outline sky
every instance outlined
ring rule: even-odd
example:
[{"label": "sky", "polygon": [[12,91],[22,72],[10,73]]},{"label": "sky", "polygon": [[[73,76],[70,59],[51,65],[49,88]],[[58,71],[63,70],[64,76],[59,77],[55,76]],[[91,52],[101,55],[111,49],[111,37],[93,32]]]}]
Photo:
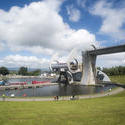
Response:
[{"label": "sky", "polygon": [[[93,49],[91,45],[95,45],[97,49],[99,48],[118,45],[125,44],[125,0],[6,0],[2,1],[0,1],[0,66],[5,66],[11,68],[25,66],[32,68],[45,68],[49,67],[49,65],[54,55],[58,60],[64,62],[67,60],[68,56],[72,49],[76,48],[78,52],[89,50]],[[97,66],[104,67],[109,67],[123,65],[125,66],[125,53],[119,53],[105,56],[99,56],[97,59]]]}]

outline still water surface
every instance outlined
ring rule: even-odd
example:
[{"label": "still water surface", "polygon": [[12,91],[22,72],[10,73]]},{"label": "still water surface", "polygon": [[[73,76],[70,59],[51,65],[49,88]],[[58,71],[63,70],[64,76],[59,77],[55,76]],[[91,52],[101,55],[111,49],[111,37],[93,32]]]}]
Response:
[{"label": "still water surface", "polygon": [[[90,94],[101,93],[110,89],[111,88],[115,87],[113,86],[92,86],[76,85],[66,85],[68,86],[62,85],[53,85],[51,86],[45,86],[41,88],[31,88],[27,89],[13,90],[0,91],[0,97],[3,93],[7,95],[7,96],[11,96],[9,95],[13,94],[17,97],[21,97],[25,95],[25,96],[30,97],[34,97],[32,96],[36,97],[49,96],[62,96],[79,95],[83,95]],[[54,79],[49,79],[41,78],[43,79],[37,78],[29,78],[31,79],[26,78],[24,79],[9,79],[8,82],[24,82],[24,81],[29,83],[30,85],[31,81],[35,80],[39,81],[46,80],[54,81]]]}]

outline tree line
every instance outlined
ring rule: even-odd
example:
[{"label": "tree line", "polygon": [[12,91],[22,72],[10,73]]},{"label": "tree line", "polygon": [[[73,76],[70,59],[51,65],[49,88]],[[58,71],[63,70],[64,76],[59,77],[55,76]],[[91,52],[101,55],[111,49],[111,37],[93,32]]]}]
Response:
[{"label": "tree line", "polygon": [[[0,75],[16,74],[18,75],[29,76],[37,76],[41,74],[41,70],[39,69],[37,69],[33,71],[28,71],[28,68],[26,67],[20,67],[18,71],[9,71],[8,68],[4,67],[0,67]],[[104,68],[101,70],[101,68],[100,67],[96,68],[98,69],[104,72],[105,73],[110,76],[117,75],[125,75],[125,66],[118,66],[109,68]]]},{"label": "tree line", "polygon": [[8,68],[4,67],[0,67],[0,75],[3,75],[14,74],[26,76],[37,76],[41,74],[41,70],[39,69],[37,69],[33,71],[28,71],[28,68],[26,67],[20,67],[18,71],[9,71]]},{"label": "tree line", "polygon": [[117,75],[125,75],[125,66],[117,66],[115,67],[107,68],[103,68],[102,71],[108,75],[110,76]]}]

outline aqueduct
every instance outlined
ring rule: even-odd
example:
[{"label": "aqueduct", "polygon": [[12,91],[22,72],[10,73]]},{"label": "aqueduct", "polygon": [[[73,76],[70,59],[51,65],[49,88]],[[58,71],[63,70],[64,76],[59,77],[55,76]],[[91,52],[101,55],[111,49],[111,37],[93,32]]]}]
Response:
[{"label": "aqueduct", "polygon": [[98,55],[110,54],[122,52],[125,52],[125,45],[120,45],[118,46],[114,46],[105,48],[97,49],[89,51],[82,52],[82,56],[83,68],[84,66],[82,73],[83,71],[82,75],[81,84],[86,85],[94,85],[96,82],[96,69],[95,64],[96,66],[96,60]]}]

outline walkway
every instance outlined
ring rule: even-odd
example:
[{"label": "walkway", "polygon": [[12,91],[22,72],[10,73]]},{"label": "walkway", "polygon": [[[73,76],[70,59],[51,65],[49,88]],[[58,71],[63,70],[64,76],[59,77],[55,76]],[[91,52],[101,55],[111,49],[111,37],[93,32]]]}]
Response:
[{"label": "walkway", "polygon": [[[92,95],[85,95],[75,96],[79,98],[77,99],[83,99],[94,98],[107,96],[112,95],[114,95],[119,93],[125,90],[122,88],[118,88],[116,89],[111,91],[104,93],[106,92]],[[29,98],[31,97],[27,98],[6,98],[5,101],[54,101],[54,98],[50,97],[51,98],[43,98],[45,97],[41,98],[36,98],[38,97],[34,98]],[[63,97],[60,97],[59,100],[70,100],[70,96],[65,97],[67,96]],[[3,98],[0,98],[0,101],[3,101]]]}]

